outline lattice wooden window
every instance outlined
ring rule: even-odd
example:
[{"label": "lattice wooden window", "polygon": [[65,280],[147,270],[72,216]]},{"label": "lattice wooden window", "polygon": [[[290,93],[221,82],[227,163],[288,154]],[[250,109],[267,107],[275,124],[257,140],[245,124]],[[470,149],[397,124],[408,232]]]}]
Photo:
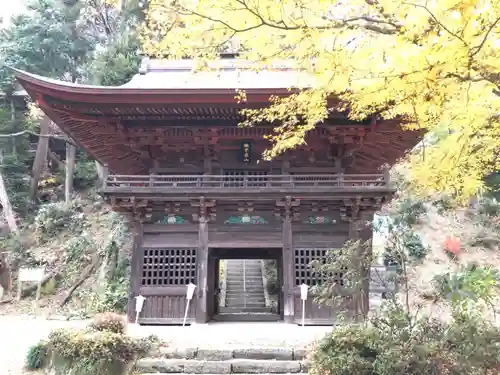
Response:
[{"label": "lattice wooden window", "polygon": [[268,172],[266,171],[255,171],[233,170],[224,170],[224,186],[229,187],[261,187],[266,186],[268,180],[267,176]]},{"label": "lattice wooden window", "polygon": [[346,270],[340,270],[331,274],[321,273],[315,271],[311,266],[311,262],[316,260],[325,261],[326,259],[326,255],[329,249],[325,248],[294,248],[295,285],[298,286],[304,284],[311,286],[317,285],[329,280],[333,279],[338,285],[343,286],[344,284],[344,275]]},{"label": "lattice wooden window", "polygon": [[184,286],[190,283],[196,283],[196,248],[190,248],[176,249],[168,248],[144,248],[143,265],[141,283],[142,286],[154,287],[161,286]]}]

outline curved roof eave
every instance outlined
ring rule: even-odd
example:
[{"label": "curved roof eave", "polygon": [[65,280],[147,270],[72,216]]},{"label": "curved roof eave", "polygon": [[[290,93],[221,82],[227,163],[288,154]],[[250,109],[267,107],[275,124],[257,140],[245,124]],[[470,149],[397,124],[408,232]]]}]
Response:
[{"label": "curved roof eave", "polygon": [[121,102],[126,103],[130,102],[155,103],[161,102],[166,104],[171,101],[175,102],[196,103],[205,102],[209,103],[226,102],[235,102],[235,97],[237,90],[244,90],[247,94],[248,101],[253,102],[268,101],[271,95],[290,95],[294,90],[287,87],[240,87],[192,87],[194,86],[162,88],[158,86],[154,87],[134,87],[130,84],[133,80],[124,86],[101,86],[78,84],[49,78],[12,68],[15,74],[16,78],[31,96],[41,94],[64,100],[101,103],[107,100],[114,103]]}]

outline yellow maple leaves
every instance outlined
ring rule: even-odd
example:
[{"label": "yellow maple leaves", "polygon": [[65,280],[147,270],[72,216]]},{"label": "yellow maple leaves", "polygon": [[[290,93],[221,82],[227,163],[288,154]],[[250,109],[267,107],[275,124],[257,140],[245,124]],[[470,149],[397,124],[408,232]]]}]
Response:
[{"label": "yellow maple leaves", "polygon": [[190,56],[201,60],[214,58],[221,50],[240,47],[241,58],[255,62],[255,70],[275,60],[289,60],[313,76],[312,87],[285,100],[274,100],[271,107],[261,111],[248,111],[249,121],[282,120],[283,126],[276,132],[274,147],[266,155],[271,157],[303,142],[304,134],[327,115],[325,97],[333,94],[349,104],[352,119],[362,119],[377,112],[384,118],[404,117],[412,119],[414,128],[425,128],[431,131],[446,126],[449,130],[449,136],[426,148],[426,155],[412,155],[413,174],[422,189],[448,191],[462,198],[478,191],[486,174],[499,169],[500,127],[498,118],[500,104],[500,2],[495,0],[417,0],[405,2],[390,0],[178,0],[172,1],[150,0],[147,26],[143,33],[145,50],[151,54],[157,53],[175,58]]}]

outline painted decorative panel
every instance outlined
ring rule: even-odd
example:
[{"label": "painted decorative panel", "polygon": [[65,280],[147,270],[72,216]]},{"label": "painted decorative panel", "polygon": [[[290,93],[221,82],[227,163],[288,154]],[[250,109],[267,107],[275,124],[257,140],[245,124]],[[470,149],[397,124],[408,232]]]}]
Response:
[{"label": "painted decorative panel", "polygon": [[190,224],[190,222],[186,220],[183,216],[175,215],[168,215],[157,219],[155,223],[158,224]]},{"label": "painted decorative panel", "polygon": [[250,215],[245,214],[236,216],[231,216],[223,222],[225,223],[223,224],[234,224],[238,225],[243,224],[268,224],[267,220],[261,216],[257,215]]},{"label": "painted decorative panel", "polygon": [[338,222],[337,220],[332,218],[332,217],[320,215],[313,215],[308,217],[302,222],[305,224],[335,224]]}]

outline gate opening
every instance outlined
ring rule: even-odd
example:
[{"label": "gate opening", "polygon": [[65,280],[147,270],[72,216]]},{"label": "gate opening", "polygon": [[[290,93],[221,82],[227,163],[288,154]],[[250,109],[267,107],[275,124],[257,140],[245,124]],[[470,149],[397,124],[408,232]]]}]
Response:
[{"label": "gate opening", "polygon": [[260,249],[245,249],[215,248],[210,250],[211,265],[209,281],[209,288],[213,290],[209,308],[211,319],[218,321],[279,321],[283,318],[282,305],[282,248]]}]

